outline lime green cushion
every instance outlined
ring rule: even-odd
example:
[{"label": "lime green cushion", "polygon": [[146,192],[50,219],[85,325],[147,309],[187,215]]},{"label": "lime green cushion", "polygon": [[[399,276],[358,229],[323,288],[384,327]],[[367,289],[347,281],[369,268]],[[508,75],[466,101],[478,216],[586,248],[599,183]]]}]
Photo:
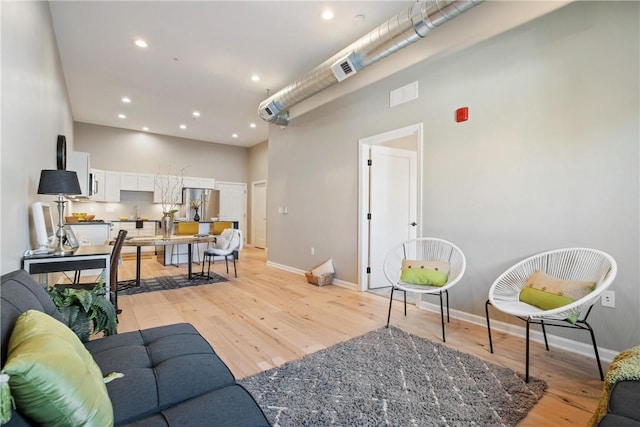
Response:
[{"label": "lime green cushion", "polygon": [[113,410],[100,369],[78,338],[71,330],[60,322],[39,311],[29,310],[19,316],[9,341],[8,356],[3,372],[10,376],[9,385],[19,411],[38,423],[44,425],[109,426],[113,425]]},{"label": "lime green cushion", "polygon": [[[549,310],[561,307],[569,304],[585,296],[595,288],[595,282],[564,280],[556,278],[540,271],[536,271],[530,276],[520,294],[519,300],[526,303],[537,307],[543,310]],[[572,323],[577,321],[579,314],[577,313],[566,319]]]},{"label": "lime green cushion", "polygon": [[551,310],[574,302],[573,299],[530,287],[524,287],[520,294],[520,300],[543,310]]},{"label": "lime green cushion", "polygon": [[445,262],[435,261],[418,260],[404,259],[402,262],[402,267],[400,280],[405,283],[412,284],[435,286],[440,287],[446,284],[448,280],[449,270],[449,264]]}]

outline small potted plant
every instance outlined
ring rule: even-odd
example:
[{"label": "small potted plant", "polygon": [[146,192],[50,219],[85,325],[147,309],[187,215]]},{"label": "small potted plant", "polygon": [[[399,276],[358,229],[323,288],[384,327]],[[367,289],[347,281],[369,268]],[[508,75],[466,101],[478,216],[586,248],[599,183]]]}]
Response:
[{"label": "small potted plant", "polygon": [[195,212],[193,220],[197,222],[200,220],[199,213],[199,209],[202,204],[202,200],[191,200],[190,203],[191,207]]},{"label": "small potted plant", "polygon": [[69,328],[73,330],[82,342],[88,342],[91,333],[97,334],[102,332],[105,336],[110,335],[117,334],[117,320],[115,308],[111,302],[104,297],[106,293],[103,280],[100,280],[93,289],[81,289],[66,287],[52,287],[47,290],[56,306],[62,315],[64,321]]}]

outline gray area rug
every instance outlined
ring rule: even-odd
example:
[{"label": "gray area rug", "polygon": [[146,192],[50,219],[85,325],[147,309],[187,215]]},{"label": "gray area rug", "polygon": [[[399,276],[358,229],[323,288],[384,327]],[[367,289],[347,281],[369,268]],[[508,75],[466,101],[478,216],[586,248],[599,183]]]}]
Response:
[{"label": "gray area rug", "polygon": [[475,357],[391,327],[378,330],[239,381],[252,394],[274,426],[384,426],[515,426],[544,394],[546,382],[530,377],[530,383],[525,383],[523,376],[509,369],[492,364]]},{"label": "gray area rug", "polygon": [[199,286],[209,284],[224,282],[228,281],[226,278],[215,273],[210,273],[210,277],[194,276],[189,280],[186,275],[164,276],[140,280],[140,286],[136,286],[134,281],[127,281],[118,284],[118,295],[129,295],[164,290],[176,289],[193,286]]}]

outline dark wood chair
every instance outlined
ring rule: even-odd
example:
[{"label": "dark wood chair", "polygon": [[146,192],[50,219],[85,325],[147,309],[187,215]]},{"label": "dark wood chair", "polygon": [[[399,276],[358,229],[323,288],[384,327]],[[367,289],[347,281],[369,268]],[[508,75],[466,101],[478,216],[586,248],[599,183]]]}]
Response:
[{"label": "dark wood chair", "polygon": [[122,312],[122,310],[118,308],[118,266],[120,259],[121,250],[127,234],[127,230],[121,229],[118,234],[113,245],[113,249],[111,254],[110,271],[110,298],[118,314]]}]

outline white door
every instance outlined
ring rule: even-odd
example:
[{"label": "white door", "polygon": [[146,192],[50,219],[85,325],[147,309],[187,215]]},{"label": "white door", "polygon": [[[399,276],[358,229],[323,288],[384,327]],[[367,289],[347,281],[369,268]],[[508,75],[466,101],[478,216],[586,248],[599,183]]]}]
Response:
[{"label": "white door", "polygon": [[[414,236],[422,236],[422,227],[418,219],[423,217],[422,213],[421,184],[422,180],[421,161],[423,154],[423,123],[418,123],[379,134],[359,139],[358,192],[359,196],[358,237],[358,284],[361,291],[390,285],[385,279],[382,267],[385,255],[395,244]],[[373,163],[368,167],[372,147],[388,147],[397,151],[374,150],[374,157],[382,156],[377,168]],[[410,221],[406,221],[406,211],[412,212]],[[415,163],[412,159],[413,154],[402,154],[402,151],[414,153]],[[407,167],[399,167],[406,161]],[[410,159],[400,160],[408,155]],[[371,212],[371,220],[366,219]],[[402,189],[409,189],[407,193]]]},{"label": "white door", "polygon": [[216,185],[217,189],[220,190],[220,221],[238,221],[240,230],[241,230],[244,236],[246,236],[246,207],[247,203],[246,198],[246,183],[217,182]]},{"label": "white door", "polygon": [[260,181],[252,183],[252,237],[251,241],[254,246],[262,249],[266,248],[266,181]]},{"label": "white door", "polygon": [[417,153],[413,151],[403,150],[376,145],[371,145],[370,150],[371,157],[369,195],[371,220],[369,222],[369,288],[372,289],[390,286],[383,273],[383,264],[385,256],[392,247],[399,243],[416,237],[417,201]]}]

